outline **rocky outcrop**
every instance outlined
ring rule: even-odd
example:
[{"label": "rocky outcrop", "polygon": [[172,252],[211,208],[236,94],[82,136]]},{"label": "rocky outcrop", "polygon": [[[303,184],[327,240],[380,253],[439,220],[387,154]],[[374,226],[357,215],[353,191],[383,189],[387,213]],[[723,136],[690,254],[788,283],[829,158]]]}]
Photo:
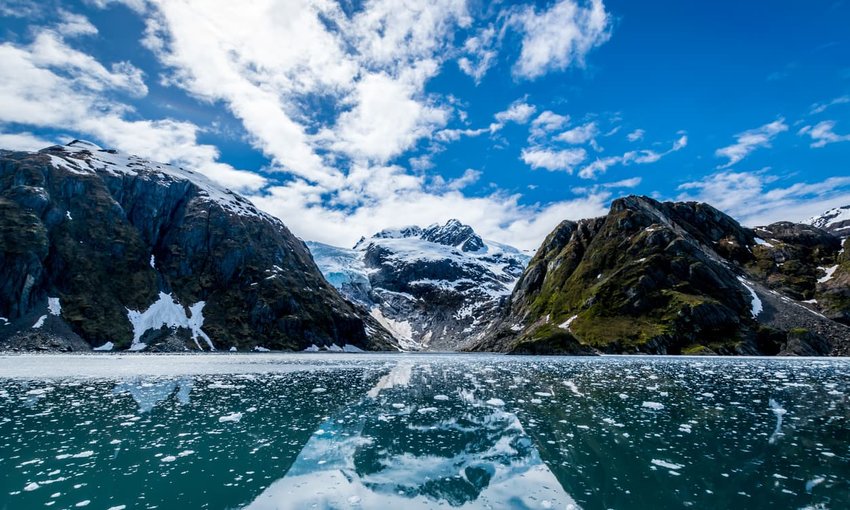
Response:
[{"label": "rocky outcrop", "polygon": [[366,309],[394,335],[406,350],[457,350],[478,341],[484,330],[496,316],[498,305],[509,294],[528,260],[527,256],[511,247],[484,240],[470,227],[454,219],[442,225],[433,225],[424,229],[416,226],[385,230],[359,242],[350,250],[317,243],[308,243],[326,278],[346,295]]},{"label": "rocky outcrop", "polygon": [[394,342],[374,319],[360,317],[358,310],[323,279],[306,247],[280,221],[257,210],[249,201],[191,171],[105,150],[88,143],[76,141],[66,146],[54,146],[35,153],[0,151],[0,317],[0,343],[26,346],[28,337],[49,333],[67,338],[65,328],[90,346],[119,349],[250,349],[256,347],[297,350],[312,346],[350,345],[366,349],[392,349]]},{"label": "rocky outcrop", "polygon": [[[850,330],[810,308],[804,299],[822,291],[818,266],[839,258],[840,242],[834,235],[814,227],[783,223],[752,230],[705,203],[661,203],[646,197],[627,197],[613,202],[608,216],[575,222],[564,221],[549,235],[524,272],[500,316],[473,350],[495,350],[520,353],[561,352],[580,354],[589,349],[605,353],[696,354],[766,354],[823,352],[825,344],[832,353],[842,352],[850,342]],[[799,334],[803,327],[812,335]]]}]

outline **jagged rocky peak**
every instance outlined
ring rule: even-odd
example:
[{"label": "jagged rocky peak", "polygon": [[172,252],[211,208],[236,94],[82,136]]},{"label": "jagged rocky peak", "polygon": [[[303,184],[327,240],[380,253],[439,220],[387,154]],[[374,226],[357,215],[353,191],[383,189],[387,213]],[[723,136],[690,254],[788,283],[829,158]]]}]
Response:
[{"label": "jagged rocky peak", "polygon": [[350,250],[317,243],[307,243],[326,278],[347,296],[369,310],[407,349],[455,350],[475,340],[489,323],[498,305],[511,291],[529,258],[515,248],[482,239],[471,227],[451,219],[444,225],[433,225],[426,228],[415,226],[383,230],[371,237],[362,239]]},{"label": "jagged rocky peak", "polygon": [[[713,206],[694,202],[659,202],[648,197],[632,196],[614,200],[607,216],[574,222],[564,220],[547,238],[525,270],[497,320],[473,349],[529,353],[570,353],[605,352],[771,354],[811,348],[822,352],[824,344],[836,352],[845,352],[850,329],[827,319],[807,303],[773,289],[785,283],[810,288],[812,294],[826,288],[821,266],[835,262],[839,249],[836,238],[811,226],[777,224],[764,229],[764,238],[784,237],[783,245],[805,255],[792,278],[793,264],[776,263],[769,258],[776,247]],[[807,347],[799,345],[799,338],[813,339]]]},{"label": "jagged rocky peak", "polygon": [[850,205],[831,209],[818,216],[813,217],[807,220],[806,223],[830,232],[837,236],[844,238],[850,237]]},{"label": "jagged rocky peak", "polygon": [[0,345],[6,348],[66,349],[207,350],[267,348],[296,350],[314,346],[389,349],[395,344],[377,320],[364,316],[323,279],[304,243],[291,234],[281,221],[258,210],[249,200],[193,171],[98,147],[93,143],[76,140],[66,146],[53,146],[38,152],[0,151],[0,314],[5,325],[0,330]]}]

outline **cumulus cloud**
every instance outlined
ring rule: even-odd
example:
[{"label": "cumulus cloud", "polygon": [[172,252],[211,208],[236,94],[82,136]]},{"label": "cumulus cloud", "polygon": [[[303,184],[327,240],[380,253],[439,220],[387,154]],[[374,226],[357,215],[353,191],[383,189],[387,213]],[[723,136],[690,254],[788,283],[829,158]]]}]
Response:
[{"label": "cumulus cloud", "polygon": [[467,38],[462,47],[464,55],[458,59],[458,66],[465,73],[474,79],[476,83],[480,83],[486,73],[495,62],[497,56],[497,52],[495,48],[496,29],[491,25],[480,30],[473,36]]},{"label": "cumulus cloud", "polygon": [[779,134],[790,129],[783,119],[781,118],[773,122],[764,125],[758,128],[745,131],[736,135],[736,143],[729,146],[717,149],[715,153],[717,157],[727,158],[728,162],[720,166],[721,169],[731,167],[759,148],[769,148],[773,139]]},{"label": "cumulus cloud", "polygon": [[640,141],[644,138],[645,134],[645,130],[641,129],[637,129],[626,135],[629,142],[635,142]]},{"label": "cumulus cloud", "polygon": [[569,124],[570,118],[568,115],[563,115],[557,114],[547,109],[537,116],[532,122],[530,132],[531,138],[541,138],[552,132],[557,130]]},{"label": "cumulus cloud", "polygon": [[521,124],[525,124],[536,111],[536,106],[526,103],[525,100],[517,100],[509,106],[507,110],[495,114],[495,119],[500,127],[508,122],[515,122]]},{"label": "cumulus cloud", "polygon": [[29,132],[20,132],[18,133],[0,133],[0,148],[9,150],[24,151],[36,151],[54,144],[54,143],[43,138],[35,135]]},{"label": "cumulus cloud", "polygon": [[679,186],[680,195],[677,200],[693,200],[707,202],[731,215],[743,223],[751,226],[768,224],[777,221],[800,221],[819,214],[832,207],[847,205],[850,201],[850,177],[835,177],[814,183],[798,182],[789,184],[779,176],[770,174],[768,169],[756,172],[744,172],[722,171],[705,177],[699,180],[685,183]]},{"label": "cumulus cloud", "polygon": [[664,152],[659,152],[648,149],[629,151],[620,156],[612,156],[603,158],[599,158],[579,170],[579,176],[586,179],[591,179],[603,174],[611,167],[617,165],[627,166],[633,164],[645,164],[654,163],[666,156],[687,147],[688,139],[686,135],[682,135],[674,141],[670,149]]},{"label": "cumulus cloud", "polygon": [[599,133],[599,132],[596,122],[590,122],[579,126],[575,127],[560,134],[555,138],[557,140],[576,145],[583,144],[592,141]]},{"label": "cumulus cloud", "polygon": [[529,6],[516,15],[512,20],[523,33],[521,52],[513,70],[516,76],[529,79],[534,79],[554,70],[564,70],[573,64],[580,66],[584,65],[586,55],[594,48],[606,42],[610,37],[610,19],[602,0],[590,0],[589,4],[573,0],[559,0],[546,10],[539,11]]},{"label": "cumulus cloud", "polygon": [[829,144],[841,142],[850,141],[850,134],[842,135],[837,134],[833,131],[836,124],[836,121],[823,121],[813,126],[805,126],[797,132],[800,135],[808,135],[813,141],[810,145],[814,148],[822,148]]},{"label": "cumulus cloud", "polygon": [[521,154],[521,159],[533,169],[544,169],[550,171],[563,171],[571,174],[576,166],[586,159],[587,153],[585,149],[581,148],[576,148],[556,150],[537,148],[525,148]]},{"label": "cumulus cloud", "polygon": [[[256,189],[265,183],[265,179],[257,174],[237,170],[218,161],[218,151],[215,147],[197,143],[199,129],[195,124],[168,119],[148,120],[128,120],[127,115],[133,113],[131,108],[120,100],[120,96],[139,97],[148,94],[141,71],[128,62],[115,63],[109,69],[91,56],[71,47],[57,29],[46,28],[36,32],[33,41],[27,45],[16,45],[8,42],[0,45],[0,123],[13,123],[27,126],[60,129],[96,139],[105,145],[162,161],[189,165],[230,186],[239,189]],[[4,136],[3,141],[21,148],[37,139],[20,133],[17,137]],[[68,29],[74,35],[80,35],[80,30],[91,35],[91,29]],[[74,17],[76,26],[85,26],[87,22]]]}]

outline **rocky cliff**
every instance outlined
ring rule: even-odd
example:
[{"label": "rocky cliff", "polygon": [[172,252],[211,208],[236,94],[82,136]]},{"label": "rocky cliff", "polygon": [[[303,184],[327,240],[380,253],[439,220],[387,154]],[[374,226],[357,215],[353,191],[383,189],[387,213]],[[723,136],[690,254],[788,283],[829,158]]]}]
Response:
[{"label": "rocky cliff", "polygon": [[54,146],[35,153],[0,151],[0,344],[4,347],[75,350],[88,348],[145,350],[281,349],[298,350],[310,347],[388,349],[396,347],[394,341],[374,319],[360,316],[358,310],[323,279],[304,243],[291,234],[280,221],[261,212],[241,196],[212,183],[198,173],[102,149],[90,143],[77,141],[65,146]]},{"label": "rocky cliff", "polygon": [[472,228],[456,220],[451,220],[444,224],[421,228],[416,226],[385,230],[359,242],[353,249],[338,248],[318,243],[308,243],[324,275],[347,296],[365,308],[393,334],[406,350],[458,350],[478,341],[485,330],[496,317],[499,304],[510,294],[516,281],[529,259],[517,249],[482,239]]},{"label": "rocky cliff", "polygon": [[498,318],[472,350],[492,350],[520,353],[561,353],[748,354],[847,354],[850,343],[850,328],[844,325],[848,308],[845,300],[848,284],[837,270],[848,263],[839,238],[814,226],[780,223],[752,230],[705,203],[661,203],[649,198],[632,196],[614,201],[607,216],[575,222],[564,221],[549,235],[527,267]]}]

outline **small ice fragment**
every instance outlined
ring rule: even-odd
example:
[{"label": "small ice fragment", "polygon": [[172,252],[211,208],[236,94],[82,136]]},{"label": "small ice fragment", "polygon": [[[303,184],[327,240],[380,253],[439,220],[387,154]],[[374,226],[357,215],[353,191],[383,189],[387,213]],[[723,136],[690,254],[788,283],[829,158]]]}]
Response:
[{"label": "small ice fragment", "polygon": [[496,398],[492,398],[486,401],[488,405],[500,407],[505,405],[505,402],[501,399]]},{"label": "small ice fragment", "polygon": [[449,397],[445,395],[439,394],[433,397],[434,400],[441,401],[445,401],[449,400]]},{"label": "small ice fragment", "polygon": [[75,507],[81,508],[79,507],[84,507],[88,506],[91,502],[90,500],[84,500],[75,504]]},{"label": "small ice fragment", "polygon": [[315,393],[313,394],[319,393],[323,393],[327,391],[326,388],[320,387],[316,387],[311,390],[311,393]]},{"label": "small ice fragment", "polygon": [[237,348],[235,346],[231,346],[233,347],[230,347],[229,352],[237,352]]},{"label": "small ice fragment", "polygon": [[678,470],[684,467],[684,465],[676,464],[672,463],[662,460],[656,459],[652,459],[650,464],[672,470]]},{"label": "small ice fragment", "polygon": [[166,463],[168,463],[173,462],[177,460],[177,457],[175,456],[166,456],[162,458],[161,457],[161,462]]},{"label": "small ice fragment", "polygon": [[23,490],[29,492],[34,491],[40,488],[40,485],[36,482],[32,482],[25,486]]},{"label": "small ice fragment", "polygon": [[660,403],[650,401],[646,401],[642,403],[642,407],[654,410],[660,410],[664,409],[664,405]]},{"label": "small ice fragment", "polygon": [[114,346],[113,342],[107,342],[102,345],[98,347],[93,348],[93,351],[112,351],[114,347]]},{"label": "small ice fragment", "polygon": [[227,415],[220,417],[219,419],[219,423],[230,422],[238,423],[241,419],[243,415],[239,412],[234,412]]}]

